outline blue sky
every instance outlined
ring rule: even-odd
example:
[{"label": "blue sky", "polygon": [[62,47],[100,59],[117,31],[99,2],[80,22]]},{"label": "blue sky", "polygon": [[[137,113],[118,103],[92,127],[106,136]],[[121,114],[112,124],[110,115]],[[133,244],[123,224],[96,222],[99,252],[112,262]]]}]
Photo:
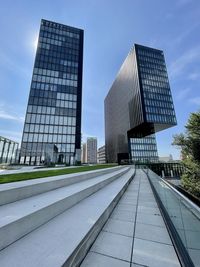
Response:
[{"label": "blue sky", "polygon": [[200,0],[91,0],[28,0],[8,0],[0,2],[0,27],[1,31],[0,54],[0,135],[19,141],[21,138],[30,85],[35,54],[35,42],[37,38],[41,18],[46,19],[81,28],[85,30],[84,51],[82,127],[83,140],[88,136],[97,136],[99,146],[104,144],[104,99],[120,67],[133,44],[137,43],[162,49],[165,55],[173,98],[178,122],[177,126],[164,131],[157,134],[158,151],[161,156],[171,154],[176,158],[180,157],[178,150],[171,146],[172,136],[183,131],[190,113],[199,110],[200,106]]}]

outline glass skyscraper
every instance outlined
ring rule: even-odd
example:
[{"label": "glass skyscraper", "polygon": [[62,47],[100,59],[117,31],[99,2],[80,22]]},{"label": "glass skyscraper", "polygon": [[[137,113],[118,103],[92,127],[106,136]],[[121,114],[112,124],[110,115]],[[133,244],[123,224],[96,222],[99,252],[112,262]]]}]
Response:
[{"label": "glass skyscraper", "polygon": [[42,19],[40,29],[38,43],[33,72],[29,97],[24,126],[20,156],[20,163],[24,163],[34,165],[50,162],[72,164],[75,160],[80,161],[81,153],[81,114],[82,92],[83,45],[83,30]]},{"label": "glass skyscraper", "polygon": [[114,82],[105,99],[105,134],[106,154],[108,162],[116,162],[122,159],[131,159],[135,161],[147,162],[152,161],[154,162],[158,160],[156,141],[155,137],[155,133],[176,125],[176,118],[173,103],[163,51],[135,44],[122,65]]},{"label": "glass skyscraper", "polygon": [[141,89],[144,103],[144,113],[146,116],[146,121],[149,123],[153,123],[156,132],[163,129],[167,128],[172,125],[176,125],[176,120],[174,108],[168,78],[164,56],[163,51],[158,50],[136,45],[136,49],[138,65],[138,70],[139,72]]}]

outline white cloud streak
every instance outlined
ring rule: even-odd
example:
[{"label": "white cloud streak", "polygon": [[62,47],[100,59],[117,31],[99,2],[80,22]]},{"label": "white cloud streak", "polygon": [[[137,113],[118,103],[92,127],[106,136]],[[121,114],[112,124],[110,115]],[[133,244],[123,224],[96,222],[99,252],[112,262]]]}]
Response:
[{"label": "white cloud streak", "polygon": [[181,56],[173,62],[172,63],[169,68],[169,72],[171,77],[176,77],[182,74],[185,70],[190,64],[200,60],[200,46],[196,47],[191,49],[192,50],[187,51]]},{"label": "white cloud streak", "polygon": [[178,100],[182,100],[186,98],[189,94],[191,92],[191,88],[186,88],[182,90],[177,93],[176,97]]},{"label": "white cloud streak", "polygon": [[200,105],[200,97],[196,97],[189,99],[189,102],[193,104]]},{"label": "white cloud streak", "polygon": [[191,0],[178,0],[177,3],[177,7],[182,7],[187,5],[193,1]]},{"label": "white cloud streak", "polygon": [[[11,120],[19,122],[24,122],[24,117],[22,116],[17,115],[15,112],[13,112],[11,108],[7,107],[3,104],[1,102],[0,107],[0,119],[9,120]],[[8,112],[7,110],[9,109],[10,111]]]},{"label": "white cloud streak", "polygon": [[199,27],[200,23],[198,21],[197,23],[189,25],[188,26],[186,29],[176,36],[175,35],[175,39],[174,37],[171,43],[170,43],[173,48],[175,44],[176,46],[180,44],[186,39],[187,39],[189,35],[191,35],[194,30]]},{"label": "white cloud streak", "polygon": [[200,77],[200,72],[194,72],[190,74],[189,73],[188,79],[191,80],[195,81],[199,79]]},{"label": "white cloud streak", "polygon": [[5,69],[5,67],[10,71],[12,72],[19,73],[27,78],[31,77],[30,76],[30,71],[26,69],[18,64],[13,59],[9,58],[6,54],[0,53],[0,67],[3,69]]}]

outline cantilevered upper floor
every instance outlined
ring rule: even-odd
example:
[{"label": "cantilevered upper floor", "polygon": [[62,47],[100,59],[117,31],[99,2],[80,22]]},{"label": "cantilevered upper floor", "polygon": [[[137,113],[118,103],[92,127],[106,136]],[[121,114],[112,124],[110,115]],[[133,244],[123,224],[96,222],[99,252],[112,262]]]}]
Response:
[{"label": "cantilevered upper floor", "polygon": [[176,119],[172,97],[165,62],[163,51],[135,44],[129,53],[121,67],[114,82],[105,99],[105,127],[106,149],[108,160],[108,162],[115,162],[118,153],[128,153],[128,140],[131,138],[137,138],[144,137],[149,135],[176,125]]}]

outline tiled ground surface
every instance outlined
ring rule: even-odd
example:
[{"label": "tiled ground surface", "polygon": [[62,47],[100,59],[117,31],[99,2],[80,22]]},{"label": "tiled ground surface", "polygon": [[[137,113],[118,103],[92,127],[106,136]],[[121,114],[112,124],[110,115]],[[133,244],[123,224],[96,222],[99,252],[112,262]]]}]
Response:
[{"label": "tiled ground surface", "polygon": [[149,183],[145,174],[141,170],[137,170],[135,177],[124,194],[97,238],[80,267],[137,267],[141,266],[156,267],[180,267],[178,259],[161,215]]}]

